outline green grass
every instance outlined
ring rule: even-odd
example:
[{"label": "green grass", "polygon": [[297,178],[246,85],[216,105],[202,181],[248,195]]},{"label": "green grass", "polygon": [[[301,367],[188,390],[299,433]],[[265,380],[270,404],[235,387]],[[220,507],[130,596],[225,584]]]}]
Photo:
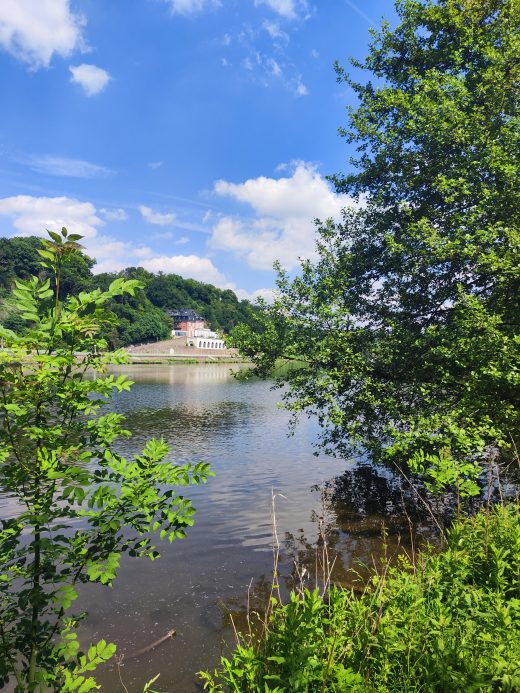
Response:
[{"label": "green grass", "polygon": [[510,504],[456,523],[449,533],[445,549],[440,552],[423,552],[413,565],[405,558],[396,566],[387,565],[371,579],[361,597],[348,590],[332,588],[324,598],[316,591],[305,591],[303,595],[292,594],[287,604],[275,603],[260,635],[244,635],[230,658],[223,658],[217,671],[201,674],[207,690],[214,691],[266,692],[271,691],[293,693],[334,691],[383,692],[437,691],[441,693],[480,691],[520,691],[520,518],[517,504]]}]

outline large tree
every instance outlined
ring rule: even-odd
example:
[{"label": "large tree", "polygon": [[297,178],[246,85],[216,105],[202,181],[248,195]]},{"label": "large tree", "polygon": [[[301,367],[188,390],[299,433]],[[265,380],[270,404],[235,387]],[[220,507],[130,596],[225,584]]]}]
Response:
[{"label": "large tree", "polygon": [[340,225],[329,221],[318,225],[318,261],[302,263],[302,275],[293,280],[280,271],[278,300],[262,311],[256,333],[243,327],[235,331],[235,340],[244,353],[253,356],[259,369],[267,371],[279,357],[300,358],[308,367],[290,370],[282,378],[289,383],[285,402],[296,412],[315,412],[324,424],[324,443],[333,450],[368,450],[376,459],[414,457],[415,468],[428,468],[441,484],[476,474],[476,462],[494,449],[509,449],[517,439],[520,408],[519,382],[520,210],[519,168],[520,4],[518,0],[399,0],[396,4],[399,20],[395,29],[386,24],[373,33],[368,57],[353,66],[370,74],[366,82],[355,81],[338,64],[337,77],[355,90],[360,103],[349,111],[347,127],[340,131],[358,151],[351,173],[332,177],[338,191],[350,194],[358,204],[346,211]]}]

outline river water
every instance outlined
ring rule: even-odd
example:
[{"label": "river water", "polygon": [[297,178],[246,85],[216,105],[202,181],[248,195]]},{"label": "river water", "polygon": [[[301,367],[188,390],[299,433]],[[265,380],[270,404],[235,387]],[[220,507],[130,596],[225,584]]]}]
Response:
[{"label": "river water", "polygon": [[[311,586],[323,547],[316,549],[322,525],[329,549],[334,581],[351,584],[353,568],[382,554],[382,526],[386,526],[388,551],[394,552],[400,544],[409,547],[431,531],[427,519],[422,517],[406,485],[387,471],[374,469],[369,464],[314,455],[318,429],[312,420],[303,419],[292,437],[288,437],[288,414],[277,406],[281,396],[264,381],[241,382],[232,377],[229,366],[217,364],[179,365],[118,366],[115,372],[127,374],[135,383],[131,391],[113,397],[112,408],[125,414],[133,436],[121,444],[126,455],[138,451],[150,436],[163,436],[171,447],[171,460],[178,462],[206,460],[216,475],[203,486],[184,489],[184,495],[191,498],[198,513],[186,539],[158,544],[162,558],[153,562],[143,559],[124,558],[113,588],[85,585],[76,606],[89,612],[79,631],[82,644],[101,638],[117,644],[119,653],[126,655],[119,672],[113,664],[95,675],[107,692],[124,691],[119,679],[120,674],[129,693],[141,692],[145,681],[160,673],[156,686],[159,691],[180,693],[201,690],[195,672],[216,666],[221,655],[229,653],[233,640],[230,613],[238,627],[243,627],[248,591],[252,602],[260,604],[269,587],[273,562],[271,504],[275,493],[278,535],[281,541],[283,585],[290,588],[295,558],[300,573],[306,571]],[[138,659],[127,656],[157,640],[173,627],[178,635]],[[407,513],[402,512],[403,500],[408,501]]]}]

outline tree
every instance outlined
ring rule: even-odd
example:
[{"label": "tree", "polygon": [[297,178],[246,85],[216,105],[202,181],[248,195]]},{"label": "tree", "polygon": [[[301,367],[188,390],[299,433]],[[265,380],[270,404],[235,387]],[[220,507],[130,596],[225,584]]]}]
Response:
[{"label": "tree", "polygon": [[161,310],[150,304],[150,309],[145,312],[141,312],[137,314],[132,322],[122,334],[123,345],[139,342],[145,342],[153,340],[167,339],[171,337],[172,325],[171,319]]},{"label": "tree", "polygon": [[412,469],[425,473],[435,487],[459,483],[469,490],[491,448],[505,452],[517,443],[520,412],[519,374],[520,276],[519,103],[520,69],[520,3],[516,0],[397,0],[398,25],[375,30],[367,59],[352,65],[373,75],[366,83],[356,82],[337,64],[338,79],[354,88],[360,104],[349,111],[348,126],[340,132],[358,149],[352,174],[332,176],[337,191],[350,194],[358,205],[345,211],[342,223],[318,223],[317,262],[303,262],[301,275],[293,280],[279,271],[279,296],[272,306],[264,306],[256,331],[242,327],[234,332],[235,343],[265,372],[281,357],[301,359],[308,367],[290,370],[282,379],[290,385],[284,398],[293,412],[315,412],[324,426],[323,442],[327,448],[345,453],[367,451],[377,460],[408,460]]},{"label": "tree", "polygon": [[174,487],[205,481],[210,471],[205,463],[177,466],[167,459],[168,447],[162,440],[152,440],[131,460],[120,455],[115,447],[118,437],[130,435],[123,427],[123,416],[104,410],[112,391],[128,390],[132,383],[125,377],[106,374],[108,364],[126,362],[123,352],[106,353],[107,344],[100,336],[107,319],[106,306],[118,296],[134,293],[140,285],[137,280],[118,278],[104,291],[98,289],[62,299],[60,289],[64,265],[79,253],[81,236],[50,232],[51,238],[40,251],[48,278],[33,277],[16,283],[14,298],[28,327],[22,336],[0,326],[4,349],[0,350],[0,487],[9,499],[9,510],[0,523],[0,686],[14,676],[17,691],[88,691],[98,687],[89,673],[114,653],[115,647],[103,641],[91,645],[86,653],[80,653],[75,631],[78,618],[68,613],[80,583],[93,582],[109,585],[116,578],[121,554],[156,559],[160,554],[151,542],[154,532],[170,541],[183,537],[195,511],[189,500],[175,493]]},{"label": "tree", "polygon": [[0,238],[0,287],[2,294],[10,290],[13,284],[16,279],[27,278],[32,274],[36,274],[41,270],[40,263],[41,259],[37,251],[40,246],[40,239],[33,237],[17,237],[10,239],[4,238]]}]

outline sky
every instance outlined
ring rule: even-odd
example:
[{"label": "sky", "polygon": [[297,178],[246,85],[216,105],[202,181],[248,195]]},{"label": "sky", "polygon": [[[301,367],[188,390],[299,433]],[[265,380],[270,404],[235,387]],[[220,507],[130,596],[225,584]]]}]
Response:
[{"label": "sky", "polygon": [[350,87],[337,82],[333,67],[335,59],[345,66],[349,57],[363,58],[369,49],[369,28],[379,26],[382,17],[395,22],[393,0],[59,0],[0,0],[0,236],[45,235],[46,228],[82,233],[86,251],[97,260],[94,272],[116,271],[128,266],[141,266],[153,272],[172,272],[234,290],[240,298],[271,297],[274,284],[273,261],[278,260],[291,274],[298,271],[299,258],[314,257],[315,218],[338,218],[348,199],[335,193],[325,176],[348,170],[351,148],[336,132],[346,121],[346,108],[357,103]]}]

